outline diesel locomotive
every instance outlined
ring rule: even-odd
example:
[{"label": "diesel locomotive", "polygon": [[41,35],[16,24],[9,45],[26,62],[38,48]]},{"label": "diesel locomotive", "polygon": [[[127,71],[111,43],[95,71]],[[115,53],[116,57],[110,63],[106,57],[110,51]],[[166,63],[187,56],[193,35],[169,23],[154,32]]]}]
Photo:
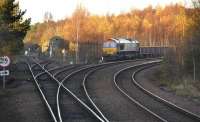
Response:
[{"label": "diesel locomotive", "polygon": [[133,59],[139,56],[140,54],[140,50],[139,41],[135,40],[120,38],[110,38],[112,39],[108,39],[107,41],[103,43],[103,55],[102,60],[106,61],[119,60]]}]

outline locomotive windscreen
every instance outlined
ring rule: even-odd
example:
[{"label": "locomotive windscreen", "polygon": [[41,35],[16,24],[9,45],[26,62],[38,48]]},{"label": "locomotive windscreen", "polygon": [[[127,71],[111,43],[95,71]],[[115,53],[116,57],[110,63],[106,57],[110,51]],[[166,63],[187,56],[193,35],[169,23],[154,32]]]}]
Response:
[{"label": "locomotive windscreen", "polygon": [[116,48],[117,46],[118,45],[114,42],[106,42],[103,44],[103,48]]}]

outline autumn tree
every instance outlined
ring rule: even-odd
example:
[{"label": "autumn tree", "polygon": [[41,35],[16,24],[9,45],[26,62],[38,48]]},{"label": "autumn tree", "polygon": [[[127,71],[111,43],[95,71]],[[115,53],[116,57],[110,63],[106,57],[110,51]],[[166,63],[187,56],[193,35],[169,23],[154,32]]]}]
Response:
[{"label": "autumn tree", "polygon": [[75,10],[71,17],[66,18],[55,23],[52,19],[53,18],[51,14],[46,14],[44,18],[44,22],[32,26],[26,37],[26,42],[38,40],[39,44],[41,45],[48,42],[51,37],[57,35],[65,39],[65,40],[69,40],[73,48],[72,50],[76,52],[77,42],[84,45],[87,43],[90,44],[94,43],[98,45],[110,38],[116,37],[133,38],[140,41],[140,46],[155,46],[168,47],[173,48],[173,53],[168,54],[168,59],[175,63],[182,65],[180,67],[184,67],[184,51],[185,43],[189,39],[186,39],[187,34],[188,22],[194,23],[187,15],[190,9],[178,4],[173,4],[163,7],[159,6],[159,5],[154,8],[151,5],[141,10],[134,9],[126,13],[122,13],[118,15],[110,15],[108,14],[103,16],[93,15],[88,12],[87,9],[82,6],[78,6]]},{"label": "autumn tree", "polygon": [[74,12],[71,17],[65,19],[54,23],[52,27],[53,20],[50,24],[46,22],[39,24],[44,30],[40,29],[36,29],[42,33],[46,33],[43,31],[48,29],[44,26],[48,26],[49,29],[53,27],[56,34],[61,36],[67,40],[76,41],[78,36],[80,42],[87,42],[87,40],[101,39],[105,40],[112,37],[120,37],[133,38],[139,40],[142,45],[147,46],[172,46],[179,42],[179,40],[183,40],[185,34],[184,33],[186,20],[186,16],[185,16],[187,8],[186,8],[181,5],[175,4],[177,5],[169,5],[164,8],[160,6],[155,7],[154,9],[151,5],[143,10],[133,10],[130,12],[117,15],[107,15],[103,16],[91,15],[83,6],[78,6]]},{"label": "autumn tree", "polygon": [[189,25],[187,26],[189,26],[187,30],[187,39],[190,41],[187,41],[186,46],[187,44],[185,51],[186,49],[185,56],[185,71],[190,74],[193,78],[194,81],[200,79],[200,64],[197,62],[200,62],[200,57],[199,59],[200,53],[200,15],[200,1],[198,0],[193,0],[193,5],[194,9],[190,9],[188,13],[188,18],[190,18]]}]

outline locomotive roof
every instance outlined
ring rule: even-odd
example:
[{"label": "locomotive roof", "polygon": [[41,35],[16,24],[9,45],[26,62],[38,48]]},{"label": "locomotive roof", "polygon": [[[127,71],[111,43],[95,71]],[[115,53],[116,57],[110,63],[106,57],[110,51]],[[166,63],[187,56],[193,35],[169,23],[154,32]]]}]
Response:
[{"label": "locomotive roof", "polygon": [[139,43],[139,41],[135,40],[130,40],[122,38],[112,38],[108,40],[116,41],[114,42],[116,43]]}]

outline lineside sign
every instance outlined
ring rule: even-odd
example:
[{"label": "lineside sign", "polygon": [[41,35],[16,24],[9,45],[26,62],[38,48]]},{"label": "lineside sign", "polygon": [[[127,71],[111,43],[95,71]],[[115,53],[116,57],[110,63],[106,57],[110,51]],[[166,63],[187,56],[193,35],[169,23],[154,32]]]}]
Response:
[{"label": "lineside sign", "polygon": [[10,64],[10,58],[7,56],[2,56],[4,57],[0,57],[0,66],[5,67],[9,66]]},{"label": "lineside sign", "polygon": [[6,76],[8,76],[10,74],[8,69],[7,71],[6,68],[7,67],[9,66],[11,62],[9,57],[7,56],[2,56],[4,57],[0,57],[0,66],[4,68],[2,69],[4,70],[0,71],[0,76],[4,77],[3,78],[3,87],[5,90],[6,80]]},{"label": "lineside sign", "polygon": [[9,74],[9,70],[2,70],[4,71],[0,71],[0,76],[8,76]]}]

